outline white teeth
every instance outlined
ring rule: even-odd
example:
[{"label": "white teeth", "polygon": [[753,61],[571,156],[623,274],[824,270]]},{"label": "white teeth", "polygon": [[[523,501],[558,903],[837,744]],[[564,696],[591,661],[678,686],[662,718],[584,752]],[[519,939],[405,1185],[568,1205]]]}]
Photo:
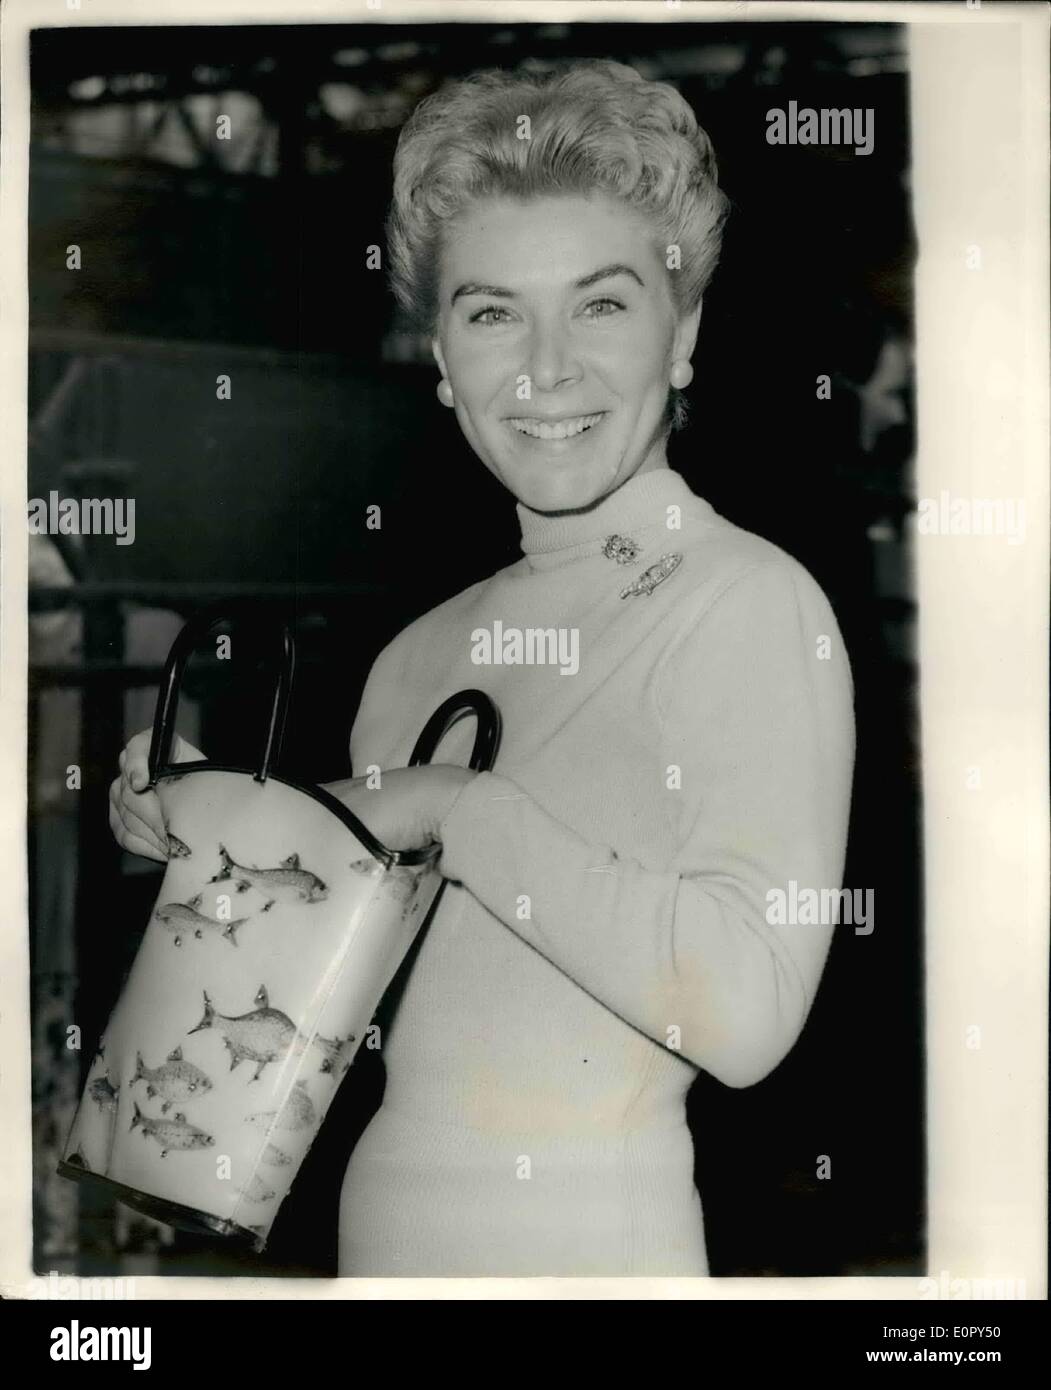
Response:
[{"label": "white teeth", "polygon": [[602,417],[601,413],[554,423],[547,423],[531,418],[518,418],[510,420],[511,425],[519,432],[543,440],[557,440],[572,437],[595,425]]}]

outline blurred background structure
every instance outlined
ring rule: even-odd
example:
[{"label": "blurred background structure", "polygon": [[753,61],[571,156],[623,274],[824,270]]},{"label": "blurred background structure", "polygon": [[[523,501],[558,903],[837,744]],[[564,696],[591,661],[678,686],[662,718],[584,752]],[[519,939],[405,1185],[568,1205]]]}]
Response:
[{"label": "blurred background structure", "polygon": [[[39,28],[32,36],[29,496],[135,497],[136,542],[121,548],[109,537],[34,537],[31,550],[30,823],[37,1269],[85,1273],[335,1273],[338,1188],[351,1148],[383,1094],[382,1060],[364,1052],[348,1076],[261,1259],[157,1225],[52,1175],[88,1061],[145,925],[160,868],[119,853],[107,832],[106,793],[125,737],[150,723],[160,664],[182,619],[208,600],[236,596],[293,613],[302,660],[283,766],[293,776],[325,781],[348,775],[348,732],[372,657],[407,621],[519,555],[513,503],[480,465],[435,395],[430,347],[400,318],[381,269],[367,268],[368,247],[382,247],[394,143],[417,100],[463,72],[573,57],[613,57],[679,87],[712,137],[733,208],[721,267],[705,301],[688,428],[672,440],[671,462],[723,515],[794,553],[829,593],[847,640],[857,688],[859,747],[847,885],[876,890],[873,935],[840,928],[804,1041],[760,1087],[733,1092],[701,1074],[689,1100],[714,1275],[902,1275],[924,1267],[923,1026],[915,618],[909,545],[913,497],[912,266],[906,66],[902,31],[874,23],[659,23]],[[197,671],[182,732],[225,761],[252,756],[257,698],[244,679],[222,688]],[[767,109],[788,104],[873,109],[875,148],[767,145]],[[365,507],[382,507],[382,529],[365,529]],[[79,1053],[65,1041],[72,1022],[83,1030]],[[81,766],[81,789],[66,786],[69,765]]]}]

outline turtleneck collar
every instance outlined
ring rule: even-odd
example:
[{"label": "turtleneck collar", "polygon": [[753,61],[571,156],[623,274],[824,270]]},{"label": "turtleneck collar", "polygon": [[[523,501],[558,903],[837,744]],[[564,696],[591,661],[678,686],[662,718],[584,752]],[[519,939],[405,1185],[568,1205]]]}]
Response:
[{"label": "turtleneck collar", "polygon": [[633,476],[590,511],[554,516],[537,513],[518,503],[516,508],[521,530],[521,547],[531,569],[550,568],[599,551],[610,535],[633,535],[654,527],[667,528],[667,508],[673,504],[703,508],[707,504],[690,490],[681,476],[666,466]]}]

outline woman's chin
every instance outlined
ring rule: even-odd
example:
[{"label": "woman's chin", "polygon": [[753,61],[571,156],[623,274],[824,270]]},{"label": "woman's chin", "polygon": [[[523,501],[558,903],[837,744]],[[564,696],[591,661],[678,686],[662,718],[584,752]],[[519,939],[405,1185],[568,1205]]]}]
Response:
[{"label": "woman's chin", "polygon": [[541,466],[510,466],[501,470],[501,479],[519,502],[532,510],[543,513],[581,510],[590,507],[610,491],[614,481],[610,475],[608,467],[573,465],[553,461]]},{"label": "woman's chin", "polygon": [[609,467],[610,440],[607,436],[608,416],[607,411],[596,426],[578,435],[560,439],[538,439],[518,431],[508,422],[501,422],[500,432],[509,431],[509,436],[494,438],[491,442],[492,452],[500,465],[493,469],[520,503],[540,513],[583,509],[595,502],[610,488]]},{"label": "woman's chin", "polygon": [[583,510],[594,504],[610,489],[598,480],[561,478],[510,486],[517,501],[534,511],[541,513],[552,513]]}]

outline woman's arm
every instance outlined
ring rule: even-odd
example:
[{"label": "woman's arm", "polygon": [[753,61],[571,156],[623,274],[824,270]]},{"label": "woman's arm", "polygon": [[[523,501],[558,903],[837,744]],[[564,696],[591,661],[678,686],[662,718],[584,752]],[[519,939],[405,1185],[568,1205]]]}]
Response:
[{"label": "woman's arm", "polygon": [[681,787],[666,792],[679,835],[679,850],[667,871],[654,871],[574,832],[509,779],[490,773],[478,774],[463,786],[442,819],[443,873],[463,883],[495,916],[620,1017],[730,1086],[748,1086],[768,1075],[794,1045],[811,1006],[830,944],[833,925],[774,924],[768,918],[770,890],[841,887],[855,742],[849,665],[831,609],[809,574],[780,560],[757,567],[731,585],[706,612],[691,619],[667,653],[659,672],[658,695],[665,736],[660,761],[651,774],[666,784],[671,763],[681,768]]}]

